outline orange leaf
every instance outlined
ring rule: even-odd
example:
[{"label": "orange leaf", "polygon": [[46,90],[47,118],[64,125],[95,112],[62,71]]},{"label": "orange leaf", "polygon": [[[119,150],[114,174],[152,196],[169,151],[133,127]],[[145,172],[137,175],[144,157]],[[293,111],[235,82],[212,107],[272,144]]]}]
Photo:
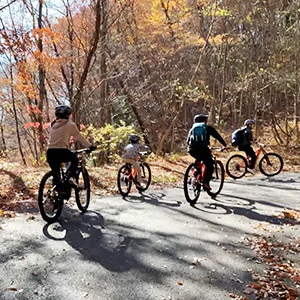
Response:
[{"label": "orange leaf", "polygon": [[291,278],[296,282],[300,282],[300,275],[296,275]]},{"label": "orange leaf", "polygon": [[261,285],[257,283],[250,283],[250,286],[253,288],[258,290],[261,289]]}]

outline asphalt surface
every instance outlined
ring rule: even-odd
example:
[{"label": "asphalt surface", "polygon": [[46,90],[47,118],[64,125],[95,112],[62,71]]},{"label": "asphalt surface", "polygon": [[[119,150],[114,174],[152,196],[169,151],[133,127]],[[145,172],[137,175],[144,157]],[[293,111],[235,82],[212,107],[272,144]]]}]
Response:
[{"label": "asphalt surface", "polygon": [[264,233],[257,231],[256,226],[262,223],[269,227],[269,232],[283,239],[299,237],[298,225],[287,227],[281,233],[277,229],[285,225],[285,220],[276,217],[284,208],[300,210],[300,174],[285,174],[270,178],[256,176],[237,180],[226,180],[221,195],[213,200],[204,192],[195,207],[191,207],[184,199],[183,190],[178,188],[162,190],[151,189],[143,194],[133,193],[124,199],[120,196],[103,197],[93,196],[88,213],[80,214],[72,201],[65,206],[59,222],[49,225],[44,222],[38,213],[28,214],[18,214],[15,219],[0,218],[0,300],[21,299],[73,300],[82,299],[159,299],[230,299],[229,293],[241,294],[250,278],[249,268],[261,268],[262,266],[253,262],[253,250],[242,241],[248,235]]}]

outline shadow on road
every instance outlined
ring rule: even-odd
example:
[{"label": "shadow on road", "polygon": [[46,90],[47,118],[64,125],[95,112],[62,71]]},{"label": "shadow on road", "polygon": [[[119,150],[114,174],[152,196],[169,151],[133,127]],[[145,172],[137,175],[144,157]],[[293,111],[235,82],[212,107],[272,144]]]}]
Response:
[{"label": "shadow on road", "polygon": [[[250,219],[277,225],[290,224],[296,225],[300,223],[299,221],[288,218],[282,218],[278,216],[272,215],[262,214],[256,211],[257,209],[254,203],[259,203],[264,205],[278,208],[296,210],[288,207],[265,201],[259,200],[254,201],[254,200],[244,197],[230,195],[226,194],[221,194],[227,198],[216,199],[217,203],[198,203],[195,205],[190,205],[195,209],[205,212],[216,214],[232,214],[244,216]],[[231,198],[235,200],[231,205],[227,204],[231,201],[228,198]]]},{"label": "shadow on road", "polygon": [[163,199],[167,196],[163,193],[146,193],[140,192],[140,194],[139,196],[135,195],[131,195],[128,197],[123,197],[124,200],[128,202],[137,202],[137,201],[141,202],[145,202],[150,204],[159,206],[160,205],[170,207],[179,207],[182,203],[182,202],[177,200],[175,201],[171,201],[165,200]]},{"label": "shadow on road", "polygon": [[[268,177],[266,178],[242,180],[227,180],[226,183],[233,184],[251,186],[256,186],[269,188],[276,189],[291,191],[300,191],[300,188],[298,188],[292,185],[294,184],[299,186],[299,182],[298,182],[291,178],[285,179],[279,178],[281,179],[271,177],[271,178]],[[279,184],[283,184],[281,185],[276,185],[276,183]],[[290,183],[290,186],[285,185]]]},{"label": "shadow on road", "polygon": [[84,214],[78,214],[66,206],[63,214],[68,215],[60,219],[58,223],[50,224],[46,224],[43,228],[43,232],[46,237],[53,240],[61,241],[65,241],[73,248],[83,255],[84,258],[90,260],[100,263],[102,266],[111,271],[122,272],[132,268],[132,265],[138,264],[137,263],[134,258],[125,252],[132,238],[123,235],[112,230],[108,230],[104,225],[104,219],[102,215],[93,211],[89,211]]}]

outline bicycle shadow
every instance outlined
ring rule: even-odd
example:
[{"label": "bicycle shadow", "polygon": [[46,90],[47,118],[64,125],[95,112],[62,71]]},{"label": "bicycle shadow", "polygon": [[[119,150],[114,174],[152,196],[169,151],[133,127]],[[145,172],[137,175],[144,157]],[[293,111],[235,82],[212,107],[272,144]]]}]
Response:
[{"label": "bicycle shadow", "polygon": [[139,192],[140,195],[130,195],[130,199],[127,195],[127,197],[123,197],[124,200],[128,202],[143,202],[158,206],[160,205],[170,207],[180,207],[182,203],[182,202],[178,200],[175,200],[176,202],[168,200],[170,201],[164,200],[165,196],[166,198],[166,194],[162,193],[151,193]]},{"label": "bicycle shadow", "polygon": [[[247,204],[239,202],[238,201],[237,206],[219,203],[222,201],[224,203],[224,199],[218,200],[218,203],[207,203],[205,204],[201,203],[202,208],[200,208],[195,205],[191,205],[193,208],[204,212],[218,214],[233,214],[243,216],[248,218],[254,220],[261,222],[265,222],[276,225],[282,225],[287,224],[296,225],[300,224],[300,221],[288,218],[280,217],[281,216],[263,214],[256,211],[255,203],[259,203],[265,205],[273,207],[282,208],[287,208],[276,204],[258,200],[255,201],[244,197],[222,194],[222,196],[226,196],[228,198],[240,199],[244,202],[246,201],[249,203]],[[229,200],[228,199],[227,204]]]},{"label": "bicycle shadow", "polygon": [[267,183],[273,184],[271,183],[287,184],[287,183],[291,184],[295,184],[299,185],[299,183],[292,179],[283,180],[281,179],[273,179],[273,180],[267,177],[268,178],[254,178],[246,181],[244,180],[239,181],[237,180],[233,180],[227,181],[227,183],[232,184],[242,185],[253,186],[257,186],[275,189],[284,190],[299,191],[300,189],[300,188],[288,186],[272,185],[272,186]]},{"label": "bicycle shadow", "polygon": [[122,272],[129,270],[138,264],[134,257],[127,253],[126,251],[131,241],[131,238],[104,226],[105,222],[102,215],[94,211],[89,211],[83,214],[78,214],[78,212],[66,207],[64,209],[64,216],[57,223],[47,224],[43,227],[43,233],[47,238],[58,241],[65,241],[74,249],[80,253],[84,258],[101,264],[105,268],[111,271]]}]

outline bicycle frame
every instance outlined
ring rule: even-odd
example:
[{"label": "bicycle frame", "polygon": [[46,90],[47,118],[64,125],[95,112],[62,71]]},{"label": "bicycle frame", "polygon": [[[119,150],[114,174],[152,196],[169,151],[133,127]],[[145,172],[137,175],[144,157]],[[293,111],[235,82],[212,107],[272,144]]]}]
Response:
[{"label": "bicycle frame", "polygon": [[[259,144],[259,148],[255,151],[256,159],[254,165],[255,168],[258,161],[258,159],[261,153],[263,153],[265,155],[267,153],[264,148],[264,145],[263,144]],[[247,154],[247,165],[249,165],[250,159],[250,158]]]},{"label": "bicycle frame", "polygon": [[[135,179],[137,175],[137,170],[133,168],[133,166],[129,163],[127,163],[128,167],[129,169],[130,167],[130,173],[128,177],[128,180],[132,182],[134,182]],[[139,156],[137,158],[138,163],[141,165],[145,162],[144,161],[143,157]]]},{"label": "bicycle frame", "polygon": [[205,164],[201,161],[198,161],[197,164],[200,170],[200,174],[197,174],[197,181],[201,182],[202,183],[203,183],[205,176],[206,172],[206,168]]}]

